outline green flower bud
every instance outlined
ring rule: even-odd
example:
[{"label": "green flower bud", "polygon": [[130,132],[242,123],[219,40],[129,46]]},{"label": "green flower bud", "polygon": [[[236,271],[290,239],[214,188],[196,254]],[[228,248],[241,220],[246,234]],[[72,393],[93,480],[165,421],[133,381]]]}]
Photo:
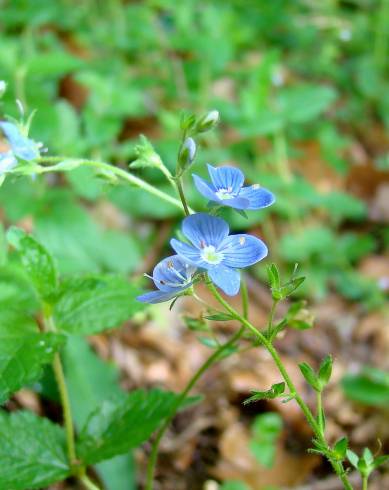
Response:
[{"label": "green flower bud", "polygon": [[206,132],[216,127],[219,121],[220,117],[219,113],[217,110],[213,110],[209,112],[204,116],[200,118],[196,125],[196,131],[197,133]]},{"label": "green flower bud", "polygon": [[195,157],[196,153],[196,144],[192,137],[187,137],[183,143],[180,149],[178,159],[178,166],[181,171],[185,171],[193,161]]}]

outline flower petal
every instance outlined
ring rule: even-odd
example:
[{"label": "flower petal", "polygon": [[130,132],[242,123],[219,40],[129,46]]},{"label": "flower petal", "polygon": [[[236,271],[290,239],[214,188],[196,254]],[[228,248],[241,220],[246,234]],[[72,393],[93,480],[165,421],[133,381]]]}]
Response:
[{"label": "flower petal", "polygon": [[211,180],[213,184],[217,190],[222,189],[231,189],[232,194],[237,194],[241,188],[243,184],[244,180],[244,175],[242,171],[236,168],[228,166],[220,167],[216,168],[208,164],[207,166]]},{"label": "flower petal", "polygon": [[6,137],[11,146],[13,153],[19,158],[26,160],[31,160],[39,157],[39,152],[36,143],[32,140],[22,135],[19,129],[15,124],[8,122],[0,122],[0,126]]},{"label": "flower petal", "polygon": [[225,239],[217,251],[223,253],[223,264],[229,267],[238,268],[242,268],[250,266],[256,263],[268,255],[268,249],[264,242],[255,236],[244,234],[230,235]]},{"label": "flower petal", "polygon": [[167,292],[172,291],[183,286],[188,286],[196,269],[193,265],[189,265],[187,262],[177,255],[173,255],[165,258],[154,267],[153,274],[153,279],[156,286],[159,289]]},{"label": "flower petal", "polygon": [[199,267],[203,261],[200,254],[200,251],[196,248],[190,245],[175,239],[173,239],[169,242],[171,246],[177,254],[189,263]]},{"label": "flower petal", "polygon": [[219,200],[216,195],[215,190],[212,184],[207,183],[205,180],[198,176],[194,174],[192,175],[194,182],[194,183],[198,191],[205,197],[212,201],[216,201],[219,202]]},{"label": "flower petal", "polygon": [[219,201],[222,205],[230,207],[237,209],[241,209],[243,210],[248,209],[249,203],[247,199],[239,197],[234,198],[222,200]]},{"label": "flower petal", "polygon": [[239,292],[240,284],[240,274],[238,270],[228,267],[224,265],[218,265],[208,270],[208,274],[212,281],[221,289],[228,295],[232,296],[237,294]]},{"label": "flower petal", "polygon": [[228,236],[229,230],[229,226],[223,219],[203,213],[196,213],[185,218],[183,222],[182,229],[184,234],[192,243],[197,248],[204,248],[205,245],[212,245],[217,248],[223,240]]},{"label": "flower petal", "polygon": [[246,209],[250,210],[254,210],[264,208],[269,206],[275,202],[275,196],[268,190],[264,188],[260,187],[256,185],[251,186],[242,188],[239,193],[239,197],[245,198],[249,201],[249,205]]},{"label": "flower petal", "polygon": [[184,289],[177,290],[174,292],[164,292],[159,290],[153,291],[151,291],[137,297],[137,300],[141,302],[153,304],[164,302],[174,298],[175,297],[186,288],[182,288]]}]

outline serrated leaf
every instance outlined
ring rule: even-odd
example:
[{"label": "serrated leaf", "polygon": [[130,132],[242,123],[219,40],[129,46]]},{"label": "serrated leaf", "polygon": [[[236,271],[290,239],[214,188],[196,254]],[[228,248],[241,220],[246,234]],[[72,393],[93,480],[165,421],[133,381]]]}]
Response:
[{"label": "serrated leaf", "polygon": [[54,482],[65,479],[70,473],[66,455],[64,433],[62,428],[46,419],[29,412],[22,411],[9,414],[5,412],[0,412],[0,437],[1,441],[0,448],[0,488],[10,490],[19,490],[43,488]]},{"label": "serrated leaf", "polygon": [[57,286],[57,271],[52,257],[48,252],[43,245],[38,242],[35,238],[26,234],[23,230],[13,227],[8,230],[7,237],[8,241],[18,250],[22,264],[34,285],[39,295],[46,300],[51,298],[54,293]]},{"label": "serrated leaf", "polygon": [[171,392],[166,392],[155,389],[150,391],[137,390],[126,396],[104,401],[94,413],[90,416],[79,437],[77,453],[84,463],[93,464],[112,457],[118,454],[122,454],[146,441],[170,412],[177,400],[177,395]]},{"label": "serrated leaf", "polygon": [[143,309],[144,305],[136,300],[139,290],[123,278],[107,275],[96,275],[83,278],[75,278],[64,281],[61,287],[54,309],[54,316],[57,328],[72,333],[88,335],[118,326],[130,318],[137,312]]}]

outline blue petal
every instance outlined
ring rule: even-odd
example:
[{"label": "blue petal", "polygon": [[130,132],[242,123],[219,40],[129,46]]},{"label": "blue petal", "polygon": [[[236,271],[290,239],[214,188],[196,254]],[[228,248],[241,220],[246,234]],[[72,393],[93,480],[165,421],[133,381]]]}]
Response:
[{"label": "blue petal", "polygon": [[32,140],[22,135],[18,127],[14,124],[7,122],[0,122],[0,126],[6,137],[11,146],[13,153],[19,158],[26,160],[31,160],[39,157],[39,152],[36,143]]},{"label": "blue petal", "polygon": [[159,289],[166,292],[172,291],[185,285],[187,287],[196,269],[191,265],[190,265],[177,255],[173,255],[164,259],[156,265],[153,271],[153,279],[156,286]]},{"label": "blue petal", "polygon": [[200,251],[196,248],[190,245],[175,239],[171,239],[170,243],[175,252],[181,257],[189,263],[198,266],[203,262],[200,255]]},{"label": "blue petal", "polygon": [[192,176],[194,180],[194,183],[198,191],[204,196],[210,200],[219,202],[219,200],[217,196],[216,195],[215,190],[212,184],[207,183],[205,180],[198,176],[194,174]]},{"label": "blue petal", "polygon": [[11,170],[17,165],[17,161],[15,157],[14,156],[12,151],[8,151],[8,152],[0,154],[0,175],[1,175]]},{"label": "blue petal", "polygon": [[241,188],[243,184],[244,180],[244,175],[242,171],[236,168],[227,166],[221,167],[216,168],[208,164],[208,170],[213,184],[217,190],[222,189],[231,189],[231,194],[237,194]]},{"label": "blue petal", "polygon": [[240,274],[238,270],[228,267],[224,265],[218,265],[208,270],[208,274],[212,281],[221,289],[228,295],[232,296],[237,294],[239,292],[240,284]]},{"label": "blue petal", "polygon": [[267,246],[261,240],[254,236],[245,234],[230,235],[225,239],[218,250],[223,254],[223,264],[230,267],[237,268],[244,268],[253,265],[267,256],[268,252]]},{"label": "blue petal", "polygon": [[205,245],[211,245],[218,247],[223,240],[228,236],[229,230],[229,226],[223,219],[203,213],[198,213],[189,216],[184,219],[182,227],[182,230],[184,234],[192,243],[196,248],[204,248]]},{"label": "blue petal", "polygon": [[271,205],[275,202],[275,196],[268,190],[264,188],[258,187],[256,184],[251,186],[242,188],[239,193],[239,197],[243,197],[249,201],[249,205],[246,209],[250,210],[254,210],[264,208]]},{"label": "blue petal", "polygon": [[248,200],[239,196],[234,198],[230,199],[219,200],[220,204],[237,209],[248,209],[249,204]]},{"label": "blue petal", "polygon": [[181,290],[177,290],[174,292],[152,291],[149,292],[137,297],[137,300],[141,302],[153,304],[164,302],[174,298],[175,297],[186,288],[182,288]]}]

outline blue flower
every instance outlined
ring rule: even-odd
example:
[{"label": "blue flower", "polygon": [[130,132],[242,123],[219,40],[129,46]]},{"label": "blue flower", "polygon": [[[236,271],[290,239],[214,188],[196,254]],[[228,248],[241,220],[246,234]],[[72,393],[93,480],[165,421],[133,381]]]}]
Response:
[{"label": "blue flower", "polygon": [[196,267],[190,264],[182,258],[177,255],[173,255],[164,259],[154,267],[152,278],[158,290],[149,292],[138,297],[137,299],[142,302],[149,303],[160,303],[174,298],[189,288],[193,282],[192,278],[196,271]]},{"label": "blue flower", "polygon": [[40,157],[39,146],[35,141],[28,138],[21,133],[19,128],[15,124],[8,122],[2,121],[0,123],[0,127],[10,145],[12,154],[19,159],[28,161]]},{"label": "blue flower", "polygon": [[259,186],[259,184],[255,184],[247,187],[243,187],[244,179],[244,175],[241,170],[236,168],[227,166],[216,168],[208,164],[208,169],[211,180],[211,184],[197,175],[193,175],[194,182],[197,189],[201,194],[210,200],[219,204],[243,210],[257,210],[269,206],[274,203],[275,199],[274,195],[268,190]]},{"label": "blue flower", "polygon": [[17,164],[17,160],[11,150],[8,151],[3,153],[0,153],[0,176],[13,169]]},{"label": "blue flower", "polygon": [[186,217],[183,222],[182,231],[192,245],[173,239],[171,241],[171,246],[183,259],[197,267],[207,270],[212,281],[228,295],[234,295],[238,293],[240,285],[240,274],[238,270],[252,265],[266,257],[268,250],[265,244],[259,239],[253,236],[244,234],[229,235],[229,226],[223,219],[203,213],[198,213]]}]

